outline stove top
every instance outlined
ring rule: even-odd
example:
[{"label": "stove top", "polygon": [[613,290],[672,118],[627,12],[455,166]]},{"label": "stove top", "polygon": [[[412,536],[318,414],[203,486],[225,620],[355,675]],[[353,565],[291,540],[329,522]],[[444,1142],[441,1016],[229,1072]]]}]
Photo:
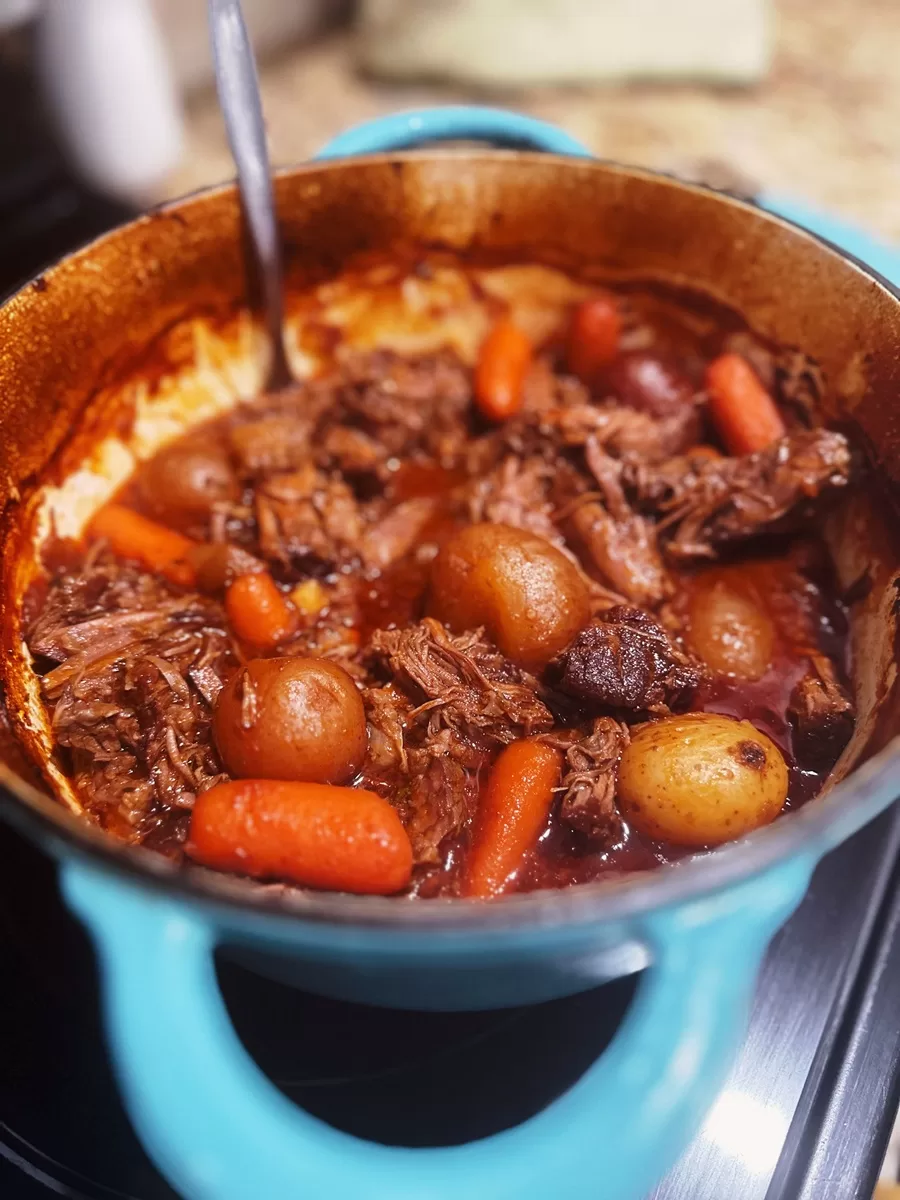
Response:
[{"label": "stove top", "polygon": [[[892,809],[823,862],[799,911],[774,942],[762,972],[748,1038],[731,1078],[702,1131],[652,1197],[656,1200],[840,1200],[871,1197],[900,1096],[900,1024],[895,1011],[900,979],[900,809]],[[635,980],[623,980],[567,1000],[506,1012],[442,1015],[391,1012],[324,1000],[263,980],[224,960],[218,965],[223,992],[241,1038],[263,1068],[289,1097],[323,1119],[359,1136],[410,1146],[448,1144],[490,1134],[529,1117],[572,1083],[608,1042],[634,994]],[[100,1029],[98,981],[87,935],[61,904],[52,863],[15,833],[0,826],[0,1195],[14,1200],[42,1200],[53,1195],[78,1200],[163,1200],[174,1195],[145,1156],[120,1105]],[[6,292],[58,255],[129,215],[122,208],[89,194],[72,179],[43,129],[30,117],[5,121],[0,139],[0,293]],[[0,78],[0,103],[8,115],[18,110]]]}]

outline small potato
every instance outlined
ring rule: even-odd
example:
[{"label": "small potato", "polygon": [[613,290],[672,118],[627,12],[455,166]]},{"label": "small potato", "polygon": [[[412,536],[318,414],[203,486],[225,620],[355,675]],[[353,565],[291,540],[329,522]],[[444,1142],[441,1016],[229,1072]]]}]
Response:
[{"label": "small potato", "polygon": [[773,622],[761,603],[751,582],[738,573],[726,568],[720,571],[712,570],[698,575],[691,585],[688,607],[690,627],[689,640],[694,651],[716,673],[751,680],[759,679],[769,668],[772,662],[775,637]]},{"label": "small potato", "polygon": [[620,761],[617,796],[621,814],[641,833],[650,838],[695,847],[720,844],[739,837],[775,819],[781,811],[788,792],[788,771],[784,758],[772,741],[748,722],[709,713],[692,713],[642,725],[636,729]]},{"label": "small potato", "polygon": [[482,523],[467,527],[443,545],[432,566],[429,612],[455,632],[461,632],[483,626],[501,651],[520,666],[532,670],[541,669],[565,647],[590,618],[588,589],[574,565],[555,546],[541,537],[507,525]]},{"label": "small potato", "polygon": [[223,762],[233,776],[247,778],[338,784],[349,782],[360,767],[367,749],[366,719],[362,699],[350,675],[340,667],[326,659],[284,657],[252,660],[225,685],[216,703],[213,719],[213,735]]},{"label": "small potato", "polygon": [[225,449],[214,442],[192,437],[162,449],[142,467],[137,478],[141,494],[153,513],[161,519],[176,523],[207,518],[213,503],[239,500],[240,488]]},{"label": "small potato", "polygon": [[621,355],[610,366],[604,378],[605,386],[625,405],[659,418],[674,416],[692,405],[693,389],[690,381],[669,358],[642,351],[636,351]]}]

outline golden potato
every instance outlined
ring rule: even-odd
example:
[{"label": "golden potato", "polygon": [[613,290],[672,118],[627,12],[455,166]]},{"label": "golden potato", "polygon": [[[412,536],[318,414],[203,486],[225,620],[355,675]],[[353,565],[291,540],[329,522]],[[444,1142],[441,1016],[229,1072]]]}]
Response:
[{"label": "golden potato", "polygon": [[456,633],[482,626],[501,651],[516,663],[532,671],[542,668],[571,641],[589,619],[590,609],[587,587],[573,563],[547,540],[529,532],[503,524],[481,523],[467,527],[444,545],[433,563],[428,611]]},{"label": "golden potato", "polygon": [[788,792],[788,771],[784,758],[773,742],[748,722],[710,713],[689,713],[638,726],[620,761],[617,798],[622,815],[644,836],[687,846],[717,845],[739,837],[775,819],[782,808]]},{"label": "golden potato", "polygon": [[765,674],[772,662],[775,639],[773,622],[761,603],[752,582],[731,569],[701,572],[692,583],[688,608],[690,625],[689,640],[694,651],[716,673],[754,680]]}]

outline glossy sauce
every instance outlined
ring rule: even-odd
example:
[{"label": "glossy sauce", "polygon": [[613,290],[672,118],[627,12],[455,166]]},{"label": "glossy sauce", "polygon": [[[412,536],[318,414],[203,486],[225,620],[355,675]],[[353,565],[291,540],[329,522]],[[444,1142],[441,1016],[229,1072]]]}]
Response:
[{"label": "glossy sauce", "polygon": [[[834,764],[797,760],[787,709],[795,686],[809,668],[803,650],[809,642],[804,635],[811,631],[814,645],[836,664],[845,681],[849,674],[846,613],[834,595],[824,547],[811,541],[792,543],[777,557],[763,556],[730,569],[745,572],[755,585],[766,584],[777,628],[774,656],[768,671],[755,681],[713,674],[696,695],[693,709],[747,720],[771,738],[783,753],[789,768],[789,793],[783,810],[788,811],[804,804],[819,792]],[[625,823],[623,840],[604,852],[587,852],[568,828],[552,818],[520,877],[517,890],[565,886],[675,862],[698,851],[644,838]],[[802,576],[803,592],[794,591],[799,563],[809,571]],[[681,579],[682,596],[689,595],[691,575]]]}]

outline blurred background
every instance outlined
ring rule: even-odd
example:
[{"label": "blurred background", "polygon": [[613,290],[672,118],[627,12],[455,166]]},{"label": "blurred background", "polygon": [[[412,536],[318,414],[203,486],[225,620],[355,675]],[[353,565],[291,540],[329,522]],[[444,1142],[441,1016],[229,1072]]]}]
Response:
[{"label": "blurred background", "polygon": [[[243,0],[257,48],[273,156],[279,164],[305,159],[339,130],[359,120],[404,107],[475,100],[514,107],[560,124],[602,156],[642,164],[745,191],[759,189],[798,196],[862,223],[872,232],[900,240],[900,72],[896,70],[900,31],[900,4],[889,0],[567,0]],[[4,105],[0,178],[12,152],[4,143],[43,123],[80,177],[99,193],[131,205],[145,206],[233,175],[211,83],[211,65],[205,30],[205,0],[0,0],[0,98]]]}]

